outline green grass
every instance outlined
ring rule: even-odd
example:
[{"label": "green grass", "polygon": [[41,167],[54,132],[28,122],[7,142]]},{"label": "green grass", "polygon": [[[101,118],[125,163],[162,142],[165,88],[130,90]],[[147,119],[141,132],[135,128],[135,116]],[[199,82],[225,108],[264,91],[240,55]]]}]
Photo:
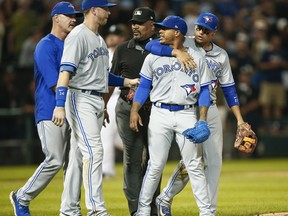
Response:
[{"label": "green grass", "polygon": [[[246,159],[242,160],[224,161],[221,175],[218,206],[218,216],[243,216],[254,215],[262,213],[279,212],[288,212],[288,159],[264,159],[250,160]],[[8,198],[10,191],[17,189],[22,186],[35,170],[35,166],[20,166],[16,167],[0,167],[0,216],[12,216],[13,212],[12,207]],[[30,203],[30,211],[33,216],[46,216],[59,215],[60,198],[63,186],[62,181],[62,173],[60,171],[44,191],[34,200]],[[125,198],[122,189],[122,164],[117,164],[117,177],[108,180],[104,180],[103,185],[104,196],[108,212],[115,216],[125,216],[129,215]],[[192,194],[190,185],[188,185],[181,193],[174,198],[172,210],[173,216],[195,216],[199,214]],[[176,165],[176,162],[169,162],[166,167],[163,174],[163,187]],[[81,202],[83,216],[87,213],[83,196]]]}]

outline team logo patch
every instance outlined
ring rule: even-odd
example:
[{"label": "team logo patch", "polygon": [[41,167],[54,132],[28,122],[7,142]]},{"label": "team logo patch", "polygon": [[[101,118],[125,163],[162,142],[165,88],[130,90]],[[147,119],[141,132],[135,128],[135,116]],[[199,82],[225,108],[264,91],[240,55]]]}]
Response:
[{"label": "team logo patch", "polygon": [[135,11],[134,15],[138,15],[141,16],[142,12],[143,11]]},{"label": "team logo patch", "polygon": [[205,19],[205,23],[209,22],[213,22],[213,17],[205,16],[202,17]]},{"label": "team logo patch", "polygon": [[186,84],[181,86],[186,92],[187,96],[193,92],[196,91],[196,87],[195,84]]},{"label": "team logo patch", "polygon": [[212,90],[216,89],[219,85],[218,79],[217,81],[213,81],[211,84],[211,86]]}]

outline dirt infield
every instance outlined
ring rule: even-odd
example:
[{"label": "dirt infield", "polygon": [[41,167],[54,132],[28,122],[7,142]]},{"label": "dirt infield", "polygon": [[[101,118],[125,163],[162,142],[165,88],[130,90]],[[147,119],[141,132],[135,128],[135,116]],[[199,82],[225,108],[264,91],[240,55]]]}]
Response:
[{"label": "dirt infield", "polygon": [[283,212],[281,213],[274,213],[262,214],[260,215],[258,214],[254,216],[288,216],[288,212]]}]

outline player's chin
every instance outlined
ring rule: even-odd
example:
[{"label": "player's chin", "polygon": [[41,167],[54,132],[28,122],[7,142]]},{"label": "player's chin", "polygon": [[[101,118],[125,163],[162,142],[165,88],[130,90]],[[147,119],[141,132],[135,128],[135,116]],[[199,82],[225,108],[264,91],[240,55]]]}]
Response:
[{"label": "player's chin", "polygon": [[161,44],[165,44],[166,42],[165,38],[161,37],[160,38],[160,42]]}]

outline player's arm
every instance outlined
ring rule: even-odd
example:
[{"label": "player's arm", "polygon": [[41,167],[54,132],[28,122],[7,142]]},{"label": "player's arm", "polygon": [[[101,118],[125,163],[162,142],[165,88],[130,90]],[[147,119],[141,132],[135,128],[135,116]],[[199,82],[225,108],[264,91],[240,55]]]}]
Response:
[{"label": "player's arm", "polygon": [[163,44],[161,44],[159,39],[154,39],[156,40],[152,40],[146,44],[145,49],[155,55],[162,56],[166,56],[171,57],[173,56],[177,58],[180,63],[182,68],[184,69],[186,68],[190,69],[194,69],[196,66],[196,65],[193,58],[188,52],[177,49],[173,49],[173,48],[167,45]]},{"label": "player's arm", "polygon": [[235,117],[237,121],[237,125],[240,125],[244,123],[244,121],[242,115],[240,111],[239,101],[235,86],[236,85],[230,85],[232,86],[222,87],[222,90],[225,97],[227,103],[232,112]]},{"label": "player's arm", "polygon": [[201,120],[206,121],[207,117],[207,115],[208,109],[211,103],[210,96],[209,86],[207,85],[203,86],[202,85],[199,95],[198,103],[199,105],[199,121]]},{"label": "player's arm", "polygon": [[109,72],[109,80],[108,85],[111,86],[122,86],[132,88],[136,88],[139,83],[139,78],[132,79],[128,78],[124,78],[116,75],[111,72]]},{"label": "player's arm", "polygon": [[65,105],[68,88],[70,77],[71,72],[77,71],[76,70],[76,68],[72,66],[68,65],[63,65],[60,67],[60,71],[56,89],[56,105],[53,113],[52,122],[56,125],[61,127],[65,122],[66,120]]},{"label": "player's arm", "polygon": [[140,83],[135,93],[130,114],[130,128],[135,131],[137,132],[139,131],[138,126],[138,122],[140,126],[143,126],[142,120],[138,112],[147,99],[149,95],[152,83],[152,81],[142,76],[141,75]]}]

